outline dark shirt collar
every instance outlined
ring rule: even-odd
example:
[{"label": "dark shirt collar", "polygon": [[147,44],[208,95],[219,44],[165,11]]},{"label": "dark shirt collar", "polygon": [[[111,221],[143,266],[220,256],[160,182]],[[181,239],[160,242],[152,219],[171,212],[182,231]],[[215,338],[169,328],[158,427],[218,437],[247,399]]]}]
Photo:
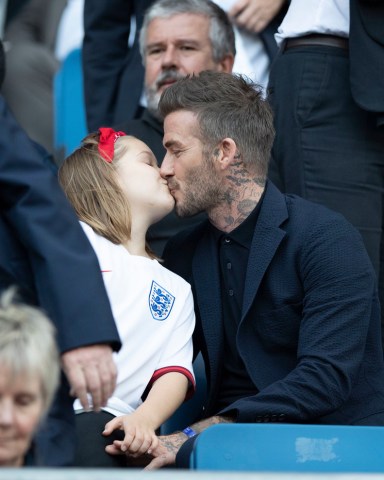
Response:
[{"label": "dark shirt collar", "polygon": [[229,233],[224,232],[216,228],[214,225],[210,224],[210,227],[215,240],[220,242],[220,239],[224,237],[229,238],[243,246],[249,249],[251,245],[254,232],[259,214],[263,200],[265,195],[266,186],[256,206],[246,219],[237,227]]}]

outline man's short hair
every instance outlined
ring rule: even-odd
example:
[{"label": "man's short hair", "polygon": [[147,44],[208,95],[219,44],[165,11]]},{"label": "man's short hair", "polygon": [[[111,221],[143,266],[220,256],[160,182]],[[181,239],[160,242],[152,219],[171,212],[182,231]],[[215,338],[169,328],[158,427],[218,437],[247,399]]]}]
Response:
[{"label": "man's short hair", "polygon": [[159,105],[159,111],[163,118],[172,113],[179,110],[184,110],[192,112],[196,115],[201,138],[204,145],[213,150],[223,138],[232,138],[235,142],[244,163],[255,168],[260,177],[266,177],[274,135],[273,117],[271,107],[263,97],[261,88],[242,75],[237,75],[221,72],[205,71],[196,76],[187,76],[167,88],[162,94]]}]

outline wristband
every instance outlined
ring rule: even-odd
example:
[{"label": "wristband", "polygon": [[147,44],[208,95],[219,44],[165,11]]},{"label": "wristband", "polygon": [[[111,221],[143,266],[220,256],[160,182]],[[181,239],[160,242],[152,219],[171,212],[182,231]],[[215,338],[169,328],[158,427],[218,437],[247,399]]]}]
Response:
[{"label": "wristband", "polygon": [[182,432],[186,435],[187,435],[187,437],[191,438],[197,435],[197,432],[190,427],[186,427]]}]

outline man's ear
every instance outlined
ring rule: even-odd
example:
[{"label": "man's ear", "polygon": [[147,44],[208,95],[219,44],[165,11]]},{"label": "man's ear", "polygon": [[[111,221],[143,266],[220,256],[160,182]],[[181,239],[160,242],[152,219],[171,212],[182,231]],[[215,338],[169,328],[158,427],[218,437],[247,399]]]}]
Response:
[{"label": "man's ear", "polygon": [[218,158],[219,164],[219,168],[223,170],[227,169],[231,165],[238,160],[238,150],[235,142],[233,139],[228,137],[223,139],[220,143],[217,148],[219,153]]},{"label": "man's ear", "polygon": [[233,55],[228,53],[228,54],[224,56],[224,57],[219,63],[218,68],[219,66],[218,71],[228,73],[232,73],[233,66],[234,64],[234,60],[235,60]]}]

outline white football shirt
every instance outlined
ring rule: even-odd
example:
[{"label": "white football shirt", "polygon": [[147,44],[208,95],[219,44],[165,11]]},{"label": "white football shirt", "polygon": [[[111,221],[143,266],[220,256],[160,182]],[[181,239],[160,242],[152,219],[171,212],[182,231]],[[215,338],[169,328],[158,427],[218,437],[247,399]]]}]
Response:
[{"label": "white football shirt", "polygon": [[[121,245],[116,245],[95,233],[87,224],[80,222],[97,255],[106,288],[122,344],[121,350],[114,354],[118,372],[117,386],[113,395],[104,409],[116,416],[133,412],[142,402],[142,396],[147,387],[163,374],[173,371],[181,372],[189,379],[191,387],[195,387],[192,365],[192,335],[195,323],[193,300],[190,285],[183,279],[161,265],[158,261],[141,256],[132,255]],[[80,402],[76,399],[74,407],[77,412],[83,411]]]}]

